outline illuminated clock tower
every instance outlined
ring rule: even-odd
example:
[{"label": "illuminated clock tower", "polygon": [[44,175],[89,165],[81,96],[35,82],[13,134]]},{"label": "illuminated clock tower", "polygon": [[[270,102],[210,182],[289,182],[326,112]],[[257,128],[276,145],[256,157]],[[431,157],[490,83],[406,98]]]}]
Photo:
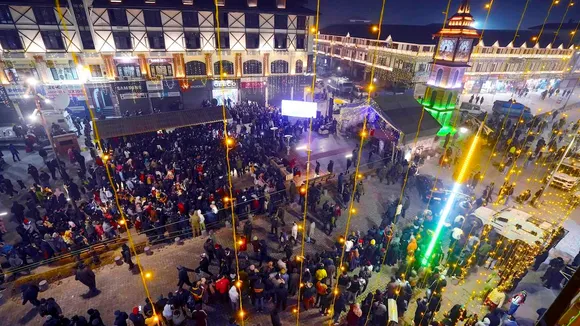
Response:
[{"label": "illuminated clock tower", "polygon": [[439,40],[433,59],[431,73],[428,80],[423,104],[426,110],[436,119],[440,122],[443,127],[439,135],[448,133],[453,122],[452,118],[455,111],[457,98],[462,90],[462,81],[465,71],[468,67],[474,39],[479,38],[479,34],[473,26],[475,21],[470,13],[469,0],[463,0],[458,10],[446,23],[444,27],[435,35]]}]

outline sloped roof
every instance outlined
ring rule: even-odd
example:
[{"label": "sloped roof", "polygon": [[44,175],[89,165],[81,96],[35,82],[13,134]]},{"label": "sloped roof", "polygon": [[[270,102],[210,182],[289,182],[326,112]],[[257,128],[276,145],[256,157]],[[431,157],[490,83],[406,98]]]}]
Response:
[{"label": "sloped roof", "polygon": [[[418,128],[418,122],[424,109],[412,95],[386,95],[378,96],[373,99],[379,109],[375,107],[375,111],[384,119],[390,122],[391,124],[405,135],[404,142],[407,143],[413,140]],[[428,137],[434,137],[441,128],[441,124],[426,111],[424,111],[422,120],[419,131],[419,138]]]},{"label": "sloped roof", "polygon": [[[432,45],[436,44],[436,39],[432,36],[441,29],[442,24],[417,25],[398,25],[384,24],[381,29],[381,40],[386,40],[389,35],[393,42],[402,42],[420,44]],[[321,34],[326,34],[340,36],[346,36],[349,32],[351,37],[371,39],[376,39],[377,35],[372,30],[373,24],[336,24],[321,29]],[[491,29],[483,31],[483,43],[487,46],[491,46],[497,41],[500,47],[506,47],[514,38],[515,30],[498,30]],[[527,42],[527,47],[532,47],[536,42],[531,39],[538,34],[538,30],[520,30],[513,45],[515,48],[519,48],[524,42]],[[539,46],[544,48],[553,41],[555,33],[544,31],[540,39]],[[556,48],[562,44],[567,48],[570,39],[568,33],[559,33],[555,43],[551,48]],[[478,30],[481,35],[482,31]]]},{"label": "sloped roof", "polygon": [[[211,107],[187,110],[166,112],[140,116],[128,117],[100,120],[95,120],[99,131],[99,136],[104,139],[151,132],[155,132],[159,130],[177,128],[202,124],[219,122],[223,121],[223,115],[222,106]],[[226,118],[231,120],[231,116],[226,107]]]}]

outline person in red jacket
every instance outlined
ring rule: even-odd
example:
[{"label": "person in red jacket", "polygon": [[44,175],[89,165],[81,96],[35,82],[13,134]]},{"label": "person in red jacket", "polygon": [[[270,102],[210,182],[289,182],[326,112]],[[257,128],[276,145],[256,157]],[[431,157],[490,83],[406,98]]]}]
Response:
[{"label": "person in red jacket", "polygon": [[219,294],[221,301],[227,304],[229,300],[228,298],[228,294],[230,282],[223,274],[217,282],[216,280],[216,289]]}]

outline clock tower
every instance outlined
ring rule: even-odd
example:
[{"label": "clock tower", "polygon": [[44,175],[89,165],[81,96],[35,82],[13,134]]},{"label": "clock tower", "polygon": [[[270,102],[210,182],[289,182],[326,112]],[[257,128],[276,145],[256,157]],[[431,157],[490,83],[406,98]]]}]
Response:
[{"label": "clock tower", "polygon": [[457,98],[462,90],[462,81],[465,71],[468,67],[474,39],[479,38],[479,34],[473,26],[475,21],[470,13],[469,0],[462,0],[457,13],[450,17],[443,28],[433,36],[439,40],[433,59],[431,72],[428,81],[425,96],[421,101],[427,111],[444,126],[439,134],[451,132],[452,120],[456,107]]}]

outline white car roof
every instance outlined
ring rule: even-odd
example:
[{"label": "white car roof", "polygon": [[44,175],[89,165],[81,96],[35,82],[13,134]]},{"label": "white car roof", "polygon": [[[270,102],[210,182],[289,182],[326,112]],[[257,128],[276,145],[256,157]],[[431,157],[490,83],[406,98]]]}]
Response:
[{"label": "white car roof", "polygon": [[507,208],[498,212],[486,207],[480,207],[473,212],[472,214],[481,219],[484,224],[491,225],[499,234],[512,241],[521,240],[531,245],[535,245],[536,241],[543,242],[545,234],[545,232],[550,230],[552,226],[550,223],[541,223],[537,225],[531,221],[535,220],[532,215],[523,211],[512,208]]}]

